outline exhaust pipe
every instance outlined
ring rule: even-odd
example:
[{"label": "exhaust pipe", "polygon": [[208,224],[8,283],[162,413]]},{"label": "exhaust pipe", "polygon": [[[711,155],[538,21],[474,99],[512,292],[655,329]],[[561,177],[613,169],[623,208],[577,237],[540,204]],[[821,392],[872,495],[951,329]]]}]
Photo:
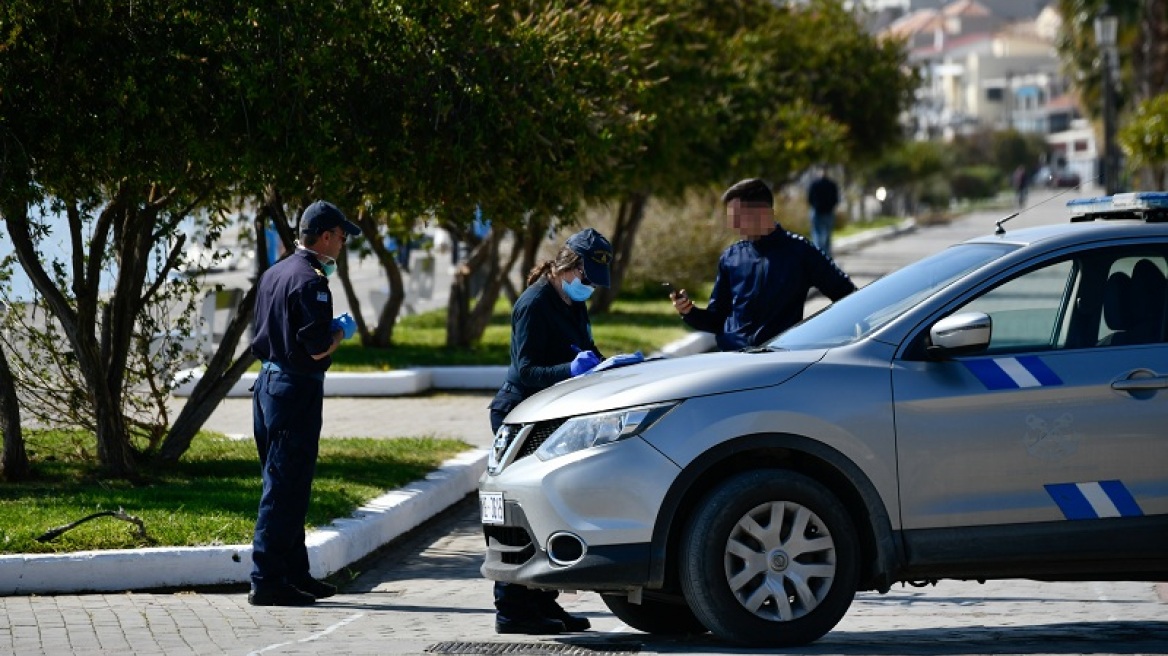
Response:
[{"label": "exhaust pipe", "polygon": [[580,561],[587,552],[587,546],[579,537],[570,533],[560,532],[552,535],[548,541],[547,551],[549,558],[553,564],[563,567],[569,567]]}]

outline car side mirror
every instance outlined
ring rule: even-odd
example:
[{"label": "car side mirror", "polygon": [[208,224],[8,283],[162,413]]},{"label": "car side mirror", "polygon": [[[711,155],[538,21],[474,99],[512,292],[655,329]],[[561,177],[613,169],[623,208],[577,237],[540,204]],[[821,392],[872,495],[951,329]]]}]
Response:
[{"label": "car side mirror", "polygon": [[992,320],[989,315],[979,312],[968,312],[949,316],[938,321],[929,329],[930,345],[925,349],[930,359],[938,360],[957,355],[972,353],[983,350],[988,347],[992,333]]}]

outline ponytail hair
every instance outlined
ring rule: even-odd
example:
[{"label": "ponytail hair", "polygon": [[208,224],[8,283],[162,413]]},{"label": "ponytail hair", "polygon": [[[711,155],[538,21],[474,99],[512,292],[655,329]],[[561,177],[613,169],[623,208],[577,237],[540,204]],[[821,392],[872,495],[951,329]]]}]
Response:
[{"label": "ponytail hair", "polygon": [[554,258],[543,262],[534,267],[529,273],[526,282],[526,286],[530,286],[536,282],[542,277],[549,274],[557,274],[577,268],[581,260],[579,255],[565,245],[560,250]]}]

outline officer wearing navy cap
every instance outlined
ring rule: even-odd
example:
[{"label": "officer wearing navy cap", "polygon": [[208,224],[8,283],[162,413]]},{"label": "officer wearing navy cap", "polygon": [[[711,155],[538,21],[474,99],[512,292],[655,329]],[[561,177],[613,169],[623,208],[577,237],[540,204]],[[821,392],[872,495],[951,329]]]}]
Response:
[{"label": "officer wearing navy cap", "polygon": [[[504,383],[489,406],[492,431],[497,433],[508,413],[527,397],[558,382],[587,372],[601,362],[601,355],[593,340],[586,302],[596,286],[608,287],[613,251],[608,239],[590,227],[570,236],[554,258],[535,267],[528,276],[526,289],[515,303],[511,317],[510,365]],[[565,631],[582,631],[591,627],[588,618],[567,613],[556,601],[557,591],[531,589],[521,585],[496,582],[494,588],[496,612],[496,632],[503,634],[555,634]]]},{"label": "officer wearing navy cap", "polygon": [[304,209],[299,226],[301,240],[294,253],[272,266],[260,279],[256,299],[253,353],[263,364],[253,390],[253,431],[262,470],[263,488],[253,540],[253,565],[248,603],[260,606],[303,606],[336,593],[336,587],[310,577],[304,530],[322,427],[323,381],[333,353],[342,341],[352,336],[357,326],[347,313],[334,318],[332,298],[327,281],[347,238],[361,233],[332,202],[316,201]]}]

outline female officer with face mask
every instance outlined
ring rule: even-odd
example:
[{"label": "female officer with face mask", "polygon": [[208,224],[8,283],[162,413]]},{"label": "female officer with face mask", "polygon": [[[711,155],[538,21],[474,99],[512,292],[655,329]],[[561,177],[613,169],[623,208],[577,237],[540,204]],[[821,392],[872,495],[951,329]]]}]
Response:
[{"label": "female officer with face mask", "polygon": [[[497,433],[507,414],[525,398],[558,382],[587,372],[601,362],[601,355],[593,340],[586,302],[596,286],[608,287],[610,281],[611,245],[603,235],[590,228],[572,235],[554,258],[535,267],[528,276],[526,288],[512,310],[511,361],[505,381],[489,407],[492,431]],[[495,586],[496,628],[497,633],[547,634],[587,630],[591,625],[586,618],[569,614],[556,602],[557,592],[531,589],[520,585],[496,582]]]}]

